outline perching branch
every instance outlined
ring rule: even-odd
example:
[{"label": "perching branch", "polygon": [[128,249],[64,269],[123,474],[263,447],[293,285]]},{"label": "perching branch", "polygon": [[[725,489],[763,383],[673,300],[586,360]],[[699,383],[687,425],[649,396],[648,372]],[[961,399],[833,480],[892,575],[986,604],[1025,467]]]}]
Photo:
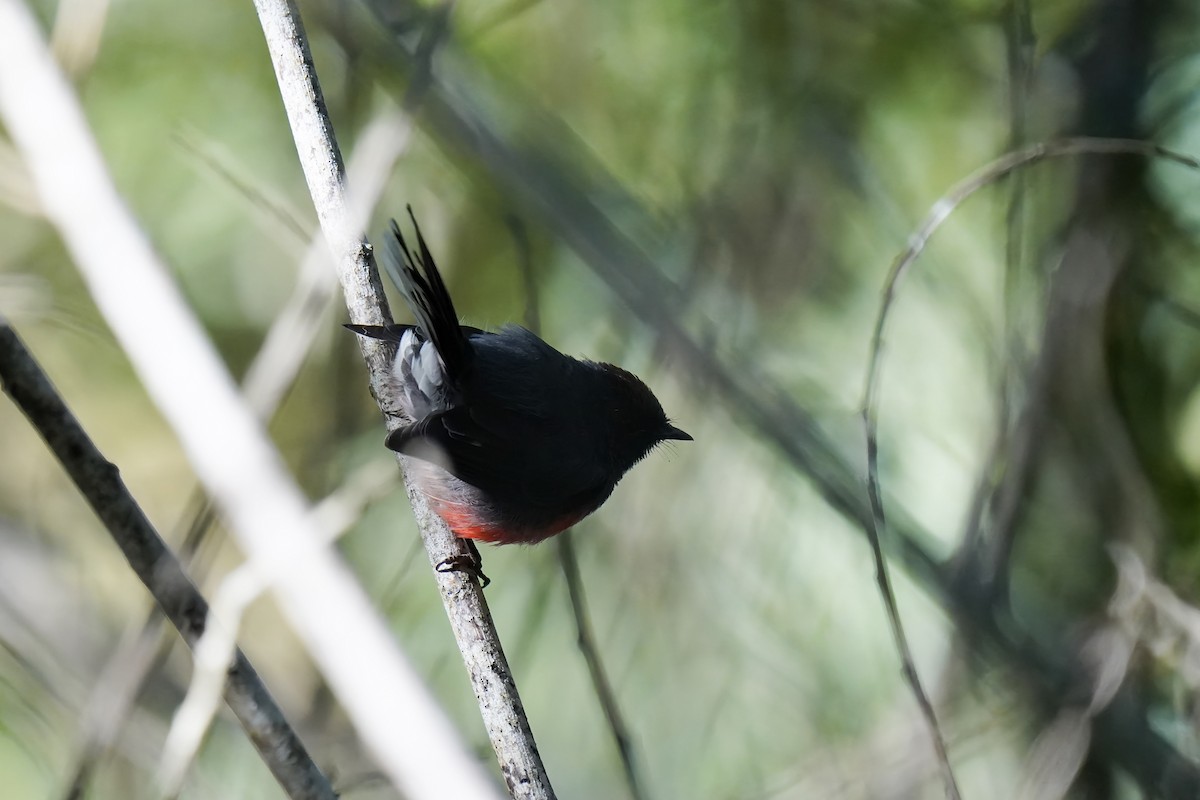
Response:
[{"label": "perching branch", "polygon": [[[194,647],[205,631],[208,605],[130,494],[116,467],[103,457],[56,392],[50,381],[9,325],[0,320],[0,384],[35,427],[106,527],[134,570],[188,645]],[[320,772],[245,656],[238,649],[226,674],[224,697],[260,755],[290,797],[332,800],[337,797],[325,776]]]},{"label": "perching branch", "polygon": [[[283,0],[255,0],[301,161],[321,224],[336,260],[351,320],[366,324],[390,324],[390,312],[360,227],[349,218],[339,150],[327,115],[301,21],[293,3]],[[453,631],[468,670],[485,726],[513,798],[548,799],[554,796],[483,594],[475,580],[459,572],[437,572],[435,576]],[[406,480],[408,492],[432,566],[466,552],[464,545],[427,506],[422,494]],[[360,336],[373,392],[382,409],[399,407],[388,377],[394,352],[387,344]]]}]

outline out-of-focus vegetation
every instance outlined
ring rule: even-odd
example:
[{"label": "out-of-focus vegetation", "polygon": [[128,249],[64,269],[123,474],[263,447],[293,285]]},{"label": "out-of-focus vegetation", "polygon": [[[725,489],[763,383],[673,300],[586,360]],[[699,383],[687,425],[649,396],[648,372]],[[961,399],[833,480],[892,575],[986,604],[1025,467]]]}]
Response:
[{"label": "out-of-focus vegetation", "polygon": [[[1200,21],[1190,4],[1133,0],[1022,2],[694,2],[456,2],[413,111],[417,129],[374,216],[373,232],[412,203],[466,322],[486,327],[528,318],[525,266],[533,268],[542,335],[563,351],[622,364],[645,378],[695,443],[666,446],[631,472],[609,503],[574,532],[593,620],[650,798],[941,797],[927,732],[900,675],[863,536],[778,446],[796,430],[765,431],[658,326],[645,324],[650,302],[753,396],[812,414],[862,483],[866,453],[859,413],[871,334],[887,269],[931,204],[954,182],[1014,146],[1069,134],[1144,137],[1200,155],[1194,89]],[[897,570],[899,603],[966,797],[1136,797],[1196,785],[1200,561],[1200,291],[1195,240],[1200,174],[1128,156],[1047,161],[983,191],[955,211],[903,285],[887,331],[880,418],[880,476],[891,510],[947,577],[940,587]],[[236,374],[242,373],[289,294],[315,221],[250,1],[36,4],[75,81],[116,180]],[[20,414],[0,401],[0,794],[12,798],[64,796],[80,758],[104,664],[145,619],[148,595]],[[12,322],[163,533],[180,542],[196,485],[184,457],[105,328],[52,229],[40,218],[18,160],[0,148],[0,311]],[[580,655],[554,547],[487,549],[488,596],[552,780],[561,798],[626,797],[618,756]],[[356,346],[334,301],[318,321],[323,330],[270,430],[301,484],[318,500],[371,460],[391,471]],[[374,504],[339,544],[407,650],[485,761],[488,745],[401,491]],[[330,112],[345,153],[370,121],[396,108],[422,67],[409,58],[428,26],[428,8],[379,0],[330,0],[302,5]],[[240,641],[346,798],[390,796],[304,653],[266,599],[253,608]],[[90,775],[88,798],[147,798],[163,734],[191,674],[188,652],[176,645],[150,675],[136,707]],[[280,792],[232,721],[212,731],[186,797],[276,797]],[[631,313],[621,296],[621,265],[596,247],[617,235],[646,257],[670,288]],[[217,529],[195,568],[210,590],[241,557]]]}]

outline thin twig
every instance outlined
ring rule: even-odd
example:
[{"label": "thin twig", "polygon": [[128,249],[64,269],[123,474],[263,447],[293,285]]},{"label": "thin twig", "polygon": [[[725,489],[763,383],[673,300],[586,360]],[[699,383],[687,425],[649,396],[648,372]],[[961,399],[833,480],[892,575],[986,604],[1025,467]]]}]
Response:
[{"label": "thin twig", "polygon": [[[208,605],[127,490],[115,466],[104,459],[54,389],[49,380],[11,328],[0,319],[0,383],[43,438],[107,528],[136,573],[190,647],[204,635]],[[247,732],[248,737],[290,797],[332,800],[336,797],[327,779],[318,769],[244,655],[238,649],[226,675],[225,699]]]},{"label": "thin twig", "polygon": [[[995,474],[1003,459],[1006,434],[1010,427],[1012,414],[1011,387],[1015,370],[1010,364],[1021,361],[1021,335],[1024,331],[1015,319],[1016,289],[1023,261],[1026,229],[1026,200],[1028,180],[1023,171],[1011,176],[1005,219],[1005,261],[1002,317],[1007,358],[998,370],[996,426],[999,432],[984,461],[968,510],[960,552],[973,552],[980,547],[984,531],[983,520],[996,487]],[[1006,60],[1008,72],[1009,118],[1008,150],[1015,151],[1028,144],[1028,111],[1036,43],[1034,38],[1029,0],[1009,0],[1005,15]]]},{"label": "thin twig", "polygon": [[882,336],[898,286],[904,275],[923,250],[929,239],[959,205],[977,191],[1003,178],[1016,170],[1043,160],[1067,156],[1092,155],[1133,155],[1167,160],[1195,170],[1200,170],[1200,160],[1149,142],[1137,140],[1075,137],[1051,142],[1037,144],[1002,156],[961,181],[933,205],[925,219],[910,237],[908,246],[894,261],[884,284],[883,297],[872,335],[863,406],[872,428],[882,347]]},{"label": "thin twig", "polygon": [[[334,252],[351,319],[358,323],[385,324],[392,321],[380,281],[360,229],[348,218],[340,154],[324,105],[303,28],[294,4],[288,0],[255,0],[303,169],[329,246]],[[476,581],[462,573],[436,571],[435,577],[454,634],[472,682],[483,720],[510,793],[514,798],[547,799],[554,796],[483,594]],[[408,493],[432,566],[466,553],[464,545],[428,507],[423,494],[407,479]],[[392,347],[365,337],[359,337],[374,394],[382,409],[398,407],[391,378]],[[418,80],[428,80],[430,52],[437,37],[426,37],[418,50],[426,55],[418,66]],[[446,26],[446,9],[433,16],[434,26]],[[447,790],[441,796],[461,797],[465,795]],[[400,424],[399,420],[388,418],[391,427]]]},{"label": "thin twig", "polygon": [[604,666],[594,632],[591,627],[582,580],[574,547],[573,532],[569,531],[557,537],[559,559],[568,590],[577,632],[577,644],[587,666],[594,689],[615,743],[621,762],[628,790],[633,800],[644,800],[647,796],[639,779],[636,755],[631,735],[622,715],[616,696]]},{"label": "thin twig", "polygon": [[901,662],[903,675],[928,725],[938,762],[943,774],[946,796],[952,800],[958,800],[961,796],[950,760],[948,750],[932,703],[922,685],[906,635],[890,579],[890,575],[881,541],[881,532],[886,529],[883,503],[879,491],[879,480],[873,478],[870,471],[877,462],[876,443],[875,437],[868,437],[868,485],[870,504],[874,515],[873,524],[868,530],[868,537],[875,566],[876,581],[885,607],[889,625]]},{"label": "thin twig", "polygon": [[929,725],[942,766],[948,797],[958,797],[958,790],[935,713],[921,684],[910,653],[890,581],[882,544],[886,523],[878,473],[878,421],[877,416],[883,334],[901,279],[923,250],[930,237],[959,205],[975,192],[1023,167],[1048,158],[1089,154],[1116,154],[1163,158],[1199,170],[1200,162],[1193,158],[1144,141],[1121,139],[1102,139],[1078,137],[1032,146],[1003,156],[957,184],[932,207],[925,220],[912,235],[908,246],[896,259],[885,282],[882,301],[872,336],[861,415],[865,426],[868,494],[873,512],[873,523],[867,531],[876,566],[877,579],[895,640],[902,660],[904,673]]},{"label": "thin twig", "polygon": [[[1006,35],[1009,88],[1010,127],[1008,149],[1015,152],[1028,144],[1028,118],[1029,96],[1032,89],[1034,59],[1036,47],[1029,0],[1010,0],[1007,16]],[[1006,341],[1015,352],[1014,336],[1017,332],[1012,317],[1016,283],[1023,254],[1025,237],[1026,181],[1024,173],[1017,173],[1013,178],[1006,216],[1006,260],[1004,300],[1005,308]],[[1002,391],[1001,400],[1007,404],[1007,393]]]},{"label": "thin twig", "polygon": [[[1007,460],[1006,451],[1013,418],[1012,387],[1015,377],[1025,373],[1025,356],[1022,345],[1025,326],[1016,318],[1017,286],[1023,264],[1027,223],[1026,206],[1028,178],[1022,170],[1012,175],[1005,219],[1005,263],[1002,313],[1006,359],[998,370],[996,426],[998,432],[984,460],[969,504],[958,556],[959,564],[978,563],[985,548],[994,553],[1008,549],[1005,544],[996,542],[996,536],[1012,536],[1016,526],[1001,529],[991,528],[992,540],[990,547],[984,540],[986,515],[1002,488],[997,476]],[[1009,0],[1005,28],[1009,91],[1009,151],[1015,151],[1027,145],[1029,95],[1032,89],[1036,43],[1029,0]],[[994,577],[1004,568],[999,562],[987,565],[987,573]],[[998,590],[1002,585],[980,573],[988,585]],[[1038,426],[1025,423],[1025,430],[1033,430]],[[1006,482],[1011,473],[1006,469],[1003,476]]]}]

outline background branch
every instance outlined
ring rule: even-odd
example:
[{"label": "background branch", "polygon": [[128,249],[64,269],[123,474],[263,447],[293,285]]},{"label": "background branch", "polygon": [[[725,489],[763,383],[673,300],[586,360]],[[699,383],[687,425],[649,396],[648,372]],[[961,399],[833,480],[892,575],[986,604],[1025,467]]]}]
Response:
[{"label": "background branch", "polygon": [[[363,592],[344,565],[322,544],[302,496],[237,391],[230,377],[111,182],[73,93],[48,53],[32,15],[19,0],[0,0],[0,115],[32,174],[48,218],[58,227],[95,300],[149,392],[180,439],[194,467],[247,554],[271,580],[285,614],[318,663],[383,770],[413,797],[487,797],[493,793],[487,777],[462,747],[453,728],[398,649]],[[340,255],[353,251],[365,257],[365,244],[346,249],[341,239],[330,242]]]},{"label": "background branch", "polygon": [[[48,379],[11,328],[0,319],[0,384],[43,438],[110,533],[135,572],[188,645],[193,648],[205,632],[208,605],[131,496],[114,466],[103,457],[58,396]],[[262,758],[290,797],[333,800],[336,796],[325,776],[320,772],[244,654],[238,649],[226,674],[224,697]]]},{"label": "background branch", "polygon": [[[323,236],[318,232],[307,247],[293,292],[269,328],[243,379],[242,388],[248,404],[261,421],[270,421],[293,384],[323,325],[336,282]],[[92,730],[86,731],[69,790],[69,798],[81,792],[98,759],[103,756],[154,665],[164,657],[170,642],[162,634],[162,619],[156,606],[151,608],[138,636],[125,636],[117,650],[110,656],[93,694],[93,706],[104,709],[104,716]],[[391,113],[377,119],[365,129],[348,166],[351,181],[358,187],[359,214],[364,217],[382,192],[384,180],[408,142],[411,127],[406,116]],[[191,560],[215,521],[211,504],[200,487],[193,492],[182,526],[185,532],[179,558],[196,575]],[[337,527],[342,530],[350,525],[344,520]]]}]

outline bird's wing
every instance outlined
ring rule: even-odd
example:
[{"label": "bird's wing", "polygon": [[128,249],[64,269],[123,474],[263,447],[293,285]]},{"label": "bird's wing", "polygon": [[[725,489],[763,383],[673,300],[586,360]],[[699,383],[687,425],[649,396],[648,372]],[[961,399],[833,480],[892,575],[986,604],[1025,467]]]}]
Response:
[{"label": "bird's wing", "polygon": [[[538,428],[543,421],[528,418],[518,412],[496,409],[486,415],[475,414],[463,406],[436,413],[416,423],[396,430],[387,438],[386,445],[395,451],[435,461],[456,477],[494,496],[526,504],[566,500],[592,491],[606,481],[603,466],[594,461],[579,459],[571,443],[547,436],[541,449],[531,443],[534,437],[546,435]],[[437,455],[431,459],[430,449]]]}]

